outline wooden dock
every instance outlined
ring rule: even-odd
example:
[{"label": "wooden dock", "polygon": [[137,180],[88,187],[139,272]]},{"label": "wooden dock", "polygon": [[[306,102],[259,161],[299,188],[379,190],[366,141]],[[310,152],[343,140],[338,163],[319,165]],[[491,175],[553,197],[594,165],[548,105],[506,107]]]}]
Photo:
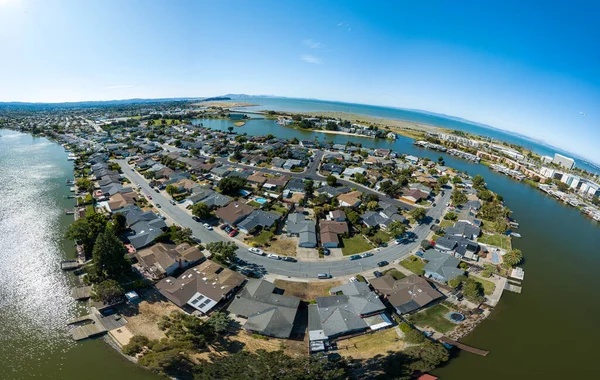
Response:
[{"label": "wooden dock", "polygon": [[489,352],[489,351],[476,348],[472,347],[451,339],[446,337],[441,337],[443,338],[439,338],[440,342],[448,344],[456,347],[464,351],[472,353],[478,355],[483,356],[487,356]]},{"label": "wooden dock", "polygon": [[90,286],[85,286],[81,287],[77,287],[72,290],[72,295],[75,300],[84,300],[90,298],[91,294],[92,287]]},{"label": "wooden dock", "polygon": [[74,215],[75,213],[75,211],[71,209],[65,209],[65,214],[68,215]]},{"label": "wooden dock", "polygon": [[73,319],[67,323],[70,325],[77,325],[72,331],[72,338],[77,341],[105,334],[106,333],[111,330],[118,329],[124,326],[127,322],[126,320],[118,315],[103,316],[97,309],[93,308],[91,314]]},{"label": "wooden dock", "polygon": [[505,286],[505,290],[520,294],[522,290],[522,287],[511,283],[510,282],[506,282]]},{"label": "wooden dock", "polygon": [[60,266],[62,270],[66,271],[75,270],[81,267],[82,265],[76,260],[64,260],[66,261],[61,261]]}]

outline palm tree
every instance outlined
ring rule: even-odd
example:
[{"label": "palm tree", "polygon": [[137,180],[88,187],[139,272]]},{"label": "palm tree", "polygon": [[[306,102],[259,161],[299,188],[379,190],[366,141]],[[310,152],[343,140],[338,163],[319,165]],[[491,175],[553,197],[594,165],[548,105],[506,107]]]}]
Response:
[{"label": "palm tree", "polygon": [[503,258],[504,262],[508,265],[512,267],[516,266],[517,265],[523,260],[523,256],[521,251],[519,249],[515,249],[510,252],[504,255]]}]

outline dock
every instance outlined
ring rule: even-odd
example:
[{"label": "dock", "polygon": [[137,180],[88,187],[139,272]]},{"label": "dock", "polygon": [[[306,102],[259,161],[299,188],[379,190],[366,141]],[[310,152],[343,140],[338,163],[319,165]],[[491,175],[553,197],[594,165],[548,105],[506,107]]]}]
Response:
[{"label": "dock", "polygon": [[69,271],[78,269],[81,265],[77,260],[63,260],[65,261],[61,261],[60,265],[61,269],[65,271]]},{"label": "dock", "polygon": [[91,294],[92,287],[90,286],[84,286],[80,287],[77,287],[72,290],[72,295],[75,300],[84,300],[90,298]]},{"label": "dock", "polygon": [[72,331],[72,338],[77,341],[105,334],[106,333],[111,330],[122,328],[127,322],[125,319],[118,315],[103,316],[97,309],[92,308],[92,313],[84,316],[73,319],[66,324],[69,325],[77,325]]},{"label": "dock", "polygon": [[65,214],[68,215],[73,215],[75,214],[74,210],[66,209],[65,210]]},{"label": "dock", "polygon": [[489,351],[476,348],[472,347],[451,339],[446,337],[440,337],[440,342],[448,344],[456,347],[464,351],[472,353],[478,355],[483,356],[487,356],[489,353]]},{"label": "dock", "polygon": [[518,293],[520,294],[522,290],[522,286],[518,286],[509,282],[506,282],[504,289],[511,292]]}]

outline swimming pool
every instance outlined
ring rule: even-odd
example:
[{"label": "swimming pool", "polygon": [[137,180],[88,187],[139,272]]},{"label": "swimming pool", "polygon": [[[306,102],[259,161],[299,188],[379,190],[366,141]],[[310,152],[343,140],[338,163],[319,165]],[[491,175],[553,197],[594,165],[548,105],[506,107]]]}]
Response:
[{"label": "swimming pool", "polygon": [[259,198],[255,198],[255,201],[261,204],[263,204],[267,202],[268,202],[268,200],[264,198],[260,197]]},{"label": "swimming pool", "polygon": [[492,256],[491,261],[492,263],[496,264],[500,263],[500,259],[497,252],[492,252]]}]

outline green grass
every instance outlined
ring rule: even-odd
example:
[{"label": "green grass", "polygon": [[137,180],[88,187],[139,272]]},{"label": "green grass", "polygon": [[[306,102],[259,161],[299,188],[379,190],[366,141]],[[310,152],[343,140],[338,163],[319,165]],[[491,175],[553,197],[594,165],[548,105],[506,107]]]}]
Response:
[{"label": "green grass", "polygon": [[[179,123],[181,122],[179,120],[173,119],[164,119],[165,123],[164,125],[180,124]],[[152,125],[163,125],[161,119],[157,119],[152,121]],[[150,126],[150,121],[149,124]]]},{"label": "green grass", "polygon": [[435,234],[432,238],[432,241],[436,242],[441,236],[440,236],[436,234],[436,236]]},{"label": "green grass", "polygon": [[492,282],[488,280],[483,279],[476,277],[470,277],[474,280],[482,284],[484,291],[485,295],[490,295],[494,292],[495,288],[495,284]]},{"label": "green grass", "polygon": [[440,222],[440,226],[443,228],[451,227],[455,224],[453,223],[455,222],[447,220],[443,220]]},{"label": "green grass", "polygon": [[425,264],[420,259],[414,256],[412,257],[417,259],[414,261],[412,261],[411,258],[406,259],[400,262],[401,263],[399,264],[408,269],[414,273],[418,275],[420,275],[424,274],[423,266],[424,268]]},{"label": "green grass", "polygon": [[271,238],[274,234],[268,230],[264,230],[258,235],[251,239],[251,241],[253,241],[261,245],[263,245],[268,242],[269,242]]},{"label": "green grass", "polygon": [[342,252],[345,256],[364,252],[369,250],[373,248],[361,235],[356,235],[350,238],[342,238],[343,245]]},{"label": "green grass", "polygon": [[272,211],[273,211],[281,215],[284,215],[288,210],[284,207],[277,205],[271,205]]},{"label": "green grass", "polygon": [[430,327],[442,333],[445,333],[453,329],[456,325],[445,317],[451,310],[442,304],[438,304],[409,317],[409,321],[419,327]]},{"label": "green grass", "polygon": [[261,206],[261,204],[255,201],[249,201],[247,204],[250,206],[257,208],[260,208]]},{"label": "green grass", "polygon": [[378,237],[382,242],[386,242],[390,241],[391,237],[387,232],[380,230],[376,230],[378,231],[374,234],[373,238]]},{"label": "green grass", "polygon": [[497,234],[486,234],[484,233],[481,237],[477,238],[479,243],[487,244],[499,247],[506,250],[510,250],[512,245],[511,244],[511,239],[509,236]]},{"label": "green grass", "polygon": [[388,274],[392,276],[395,280],[400,280],[408,276],[394,268],[392,268],[383,272],[384,275]]}]

